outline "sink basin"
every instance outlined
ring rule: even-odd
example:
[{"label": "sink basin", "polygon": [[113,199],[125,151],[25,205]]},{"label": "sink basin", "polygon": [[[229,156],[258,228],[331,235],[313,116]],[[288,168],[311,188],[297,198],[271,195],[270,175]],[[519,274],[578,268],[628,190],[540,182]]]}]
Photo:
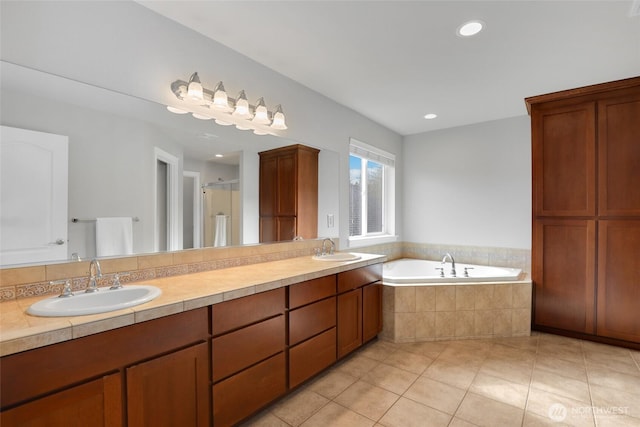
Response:
[{"label": "sink basin", "polygon": [[361,256],[356,254],[350,253],[333,253],[335,254],[319,255],[313,256],[313,260],[324,261],[332,261],[336,262],[345,261],[350,261],[357,260],[361,258]]},{"label": "sink basin", "polygon": [[98,292],[90,293],[78,293],[70,297],[52,297],[37,302],[31,305],[27,311],[30,315],[49,317],[73,316],[93,314],[107,312],[135,306],[148,302],[159,296],[162,292],[158,287],[146,285],[129,285],[122,288],[113,290],[106,288],[102,288]]}]

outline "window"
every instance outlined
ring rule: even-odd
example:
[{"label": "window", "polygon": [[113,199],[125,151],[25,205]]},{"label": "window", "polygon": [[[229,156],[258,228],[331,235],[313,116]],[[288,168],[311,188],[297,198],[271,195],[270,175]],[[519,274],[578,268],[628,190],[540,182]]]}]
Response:
[{"label": "window", "polygon": [[389,237],[394,234],[394,220],[395,202],[394,198],[395,156],[371,146],[352,139],[350,143],[349,173],[350,179],[350,193],[349,234],[350,246],[357,240],[368,239],[367,244],[371,244],[370,239]]}]

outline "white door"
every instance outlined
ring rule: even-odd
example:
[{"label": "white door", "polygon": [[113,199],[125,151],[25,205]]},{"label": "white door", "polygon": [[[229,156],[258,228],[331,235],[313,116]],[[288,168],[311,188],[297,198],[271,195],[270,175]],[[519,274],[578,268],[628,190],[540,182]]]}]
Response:
[{"label": "white door", "polygon": [[1,126],[0,147],[0,265],[7,265],[62,260],[68,259],[67,252],[68,144],[69,137],[9,127]]}]

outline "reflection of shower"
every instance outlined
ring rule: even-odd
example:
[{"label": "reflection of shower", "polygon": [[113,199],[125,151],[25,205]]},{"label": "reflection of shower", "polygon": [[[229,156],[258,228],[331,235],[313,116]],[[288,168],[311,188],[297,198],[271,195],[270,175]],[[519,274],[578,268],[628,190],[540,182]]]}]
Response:
[{"label": "reflection of shower", "polygon": [[229,246],[239,244],[239,179],[225,181],[219,178],[218,182],[210,182],[202,185],[203,199],[202,207],[203,211],[203,238],[204,246]]}]

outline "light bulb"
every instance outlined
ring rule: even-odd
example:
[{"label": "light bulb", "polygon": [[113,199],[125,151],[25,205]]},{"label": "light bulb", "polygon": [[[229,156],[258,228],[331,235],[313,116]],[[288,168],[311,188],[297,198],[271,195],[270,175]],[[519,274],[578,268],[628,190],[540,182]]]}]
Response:
[{"label": "light bulb", "polygon": [[260,124],[271,124],[268,116],[268,111],[265,105],[263,98],[260,98],[257,103],[254,117],[252,120],[252,122]]},{"label": "light bulb", "polygon": [[203,92],[203,88],[199,78],[197,72],[192,74],[189,80],[187,92],[188,97],[193,100],[200,101],[204,99]]},{"label": "light bulb", "polygon": [[280,105],[278,105],[274,114],[273,118],[273,122],[271,126],[271,128],[279,130],[286,130],[287,128],[285,121],[285,117],[282,111],[282,109]]},{"label": "light bulb", "polygon": [[223,111],[229,111],[230,107],[228,101],[228,97],[222,82],[219,82],[214,90],[214,95],[213,99],[212,108]]},{"label": "light bulb", "polygon": [[251,113],[248,101],[245,94],[244,89],[239,94],[236,101],[235,109],[232,115],[240,118],[251,119]]}]

